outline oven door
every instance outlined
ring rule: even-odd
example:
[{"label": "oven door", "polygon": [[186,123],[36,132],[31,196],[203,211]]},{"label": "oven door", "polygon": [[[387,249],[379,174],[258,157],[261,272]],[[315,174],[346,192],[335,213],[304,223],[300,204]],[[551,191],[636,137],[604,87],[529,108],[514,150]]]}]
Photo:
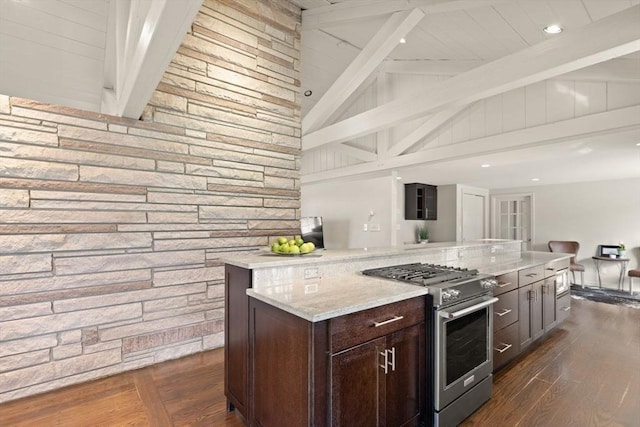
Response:
[{"label": "oven door", "polygon": [[467,302],[436,310],[435,328],[436,338],[435,373],[435,410],[440,411],[493,372],[492,347],[493,311],[492,306],[498,299],[488,295]]}]

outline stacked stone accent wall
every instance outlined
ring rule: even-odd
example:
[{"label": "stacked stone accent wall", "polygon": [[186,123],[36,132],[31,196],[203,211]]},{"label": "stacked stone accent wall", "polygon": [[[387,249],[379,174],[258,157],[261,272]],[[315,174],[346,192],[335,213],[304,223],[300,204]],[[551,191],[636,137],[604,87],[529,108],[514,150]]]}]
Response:
[{"label": "stacked stone accent wall", "polygon": [[299,228],[300,107],[299,96],[300,9],[285,0],[206,0],[140,120],[124,119],[0,95],[0,402],[29,395],[222,346],[224,339],[224,276],[220,257],[265,248],[272,236],[295,233]]}]

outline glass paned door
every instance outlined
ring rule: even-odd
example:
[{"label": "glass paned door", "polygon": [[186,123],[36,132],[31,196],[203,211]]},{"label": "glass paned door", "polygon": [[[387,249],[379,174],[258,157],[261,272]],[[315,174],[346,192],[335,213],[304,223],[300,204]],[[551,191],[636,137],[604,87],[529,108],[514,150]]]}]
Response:
[{"label": "glass paned door", "polygon": [[531,250],[532,234],[532,195],[521,195],[517,196],[511,195],[493,196],[493,222],[492,237],[495,238],[505,239],[522,240],[525,245],[527,250]]}]

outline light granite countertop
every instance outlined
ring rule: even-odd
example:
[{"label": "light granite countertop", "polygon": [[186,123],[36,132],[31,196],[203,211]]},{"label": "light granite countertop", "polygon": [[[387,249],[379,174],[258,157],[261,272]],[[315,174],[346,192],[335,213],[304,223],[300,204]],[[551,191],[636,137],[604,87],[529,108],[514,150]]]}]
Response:
[{"label": "light granite countertop", "polygon": [[[316,278],[269,286],[259,289],[247,289],[247,295],[277,307],[312,322],[316,322],[351,313],[427,294],[428,288],[367,276],[357,272],[336,277]],[[569,258],[572,254],[563,254],[543,252],[522,252],[519,259],[503,263],[488,263],[476,267],[481,273],[497,275],[546,263],[550,261]]]},{"label": "light granite countertop", "polygon": [[270,252],[267,248],[251,253],[220,259],[225,263],[248,269],[267,268],[287,266],[298,266],[327,263],[339,261],[368,259],[377,257],[382,258],[392,256],[412,255],[422,252],[428,252],[449,249],[455,249],[470,248],[502,243],[511,243],[515,241],[500,239],[483,239],[478,241],[458,242],[442,242],[422,244],[412,244],[394,247],[351,249],[319,249],[311,253],[302,255],[281,255]]},{"label": "light granite countertop", "polygon": [[411,298],[428,294],[427,288],[389,280],[375,278],[357,273],[337,277],[305,280],[304,283],[293,283],[269,287],[259,291],[252,289],[247,289],[247,295],[267,303],[312,322],[316,322]]}]

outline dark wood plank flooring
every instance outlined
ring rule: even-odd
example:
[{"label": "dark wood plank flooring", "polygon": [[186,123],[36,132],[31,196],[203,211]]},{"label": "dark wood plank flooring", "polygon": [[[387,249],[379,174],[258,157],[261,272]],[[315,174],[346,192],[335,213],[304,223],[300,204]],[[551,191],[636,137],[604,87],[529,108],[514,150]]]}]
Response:
[{"label": "dark wood plank flooring", "polygon": [[[554,333],[497,374],[492,399],[464,422],[464,426],[640,426],[640,310],[580,300],[573,300],[572,316]],[[238,414],[226,412],[223,390],[223,350],[218,349],[126,373],[7,403],[0,405],[0,426],[215,426],[236,427],[245,426]]]}]

